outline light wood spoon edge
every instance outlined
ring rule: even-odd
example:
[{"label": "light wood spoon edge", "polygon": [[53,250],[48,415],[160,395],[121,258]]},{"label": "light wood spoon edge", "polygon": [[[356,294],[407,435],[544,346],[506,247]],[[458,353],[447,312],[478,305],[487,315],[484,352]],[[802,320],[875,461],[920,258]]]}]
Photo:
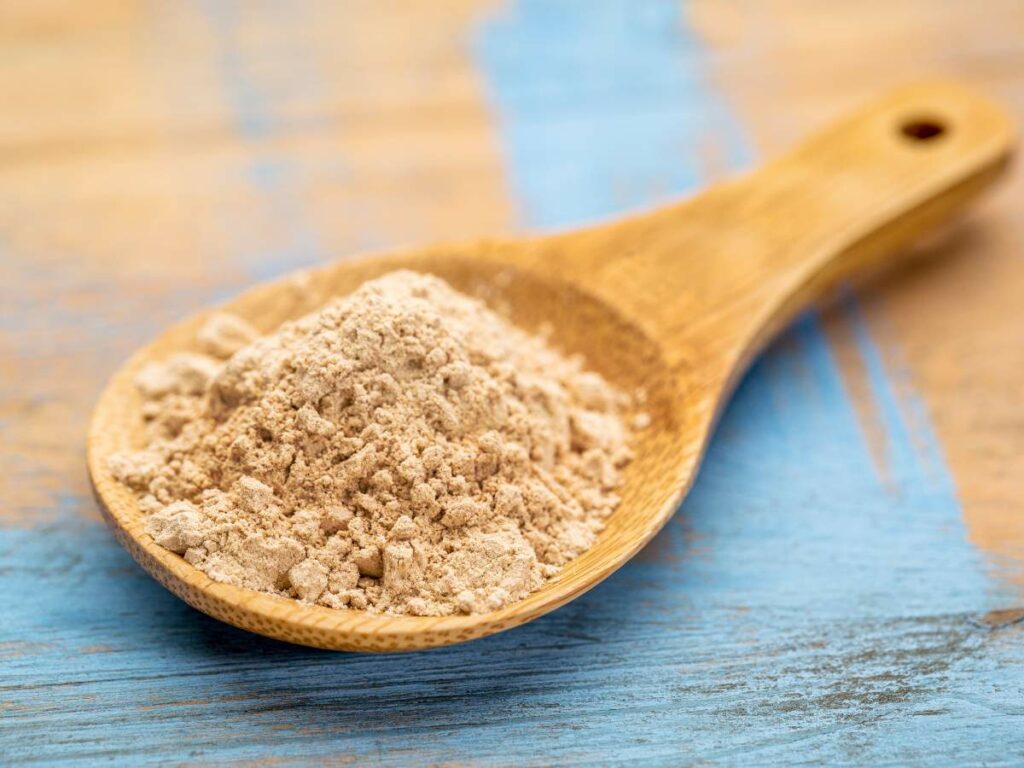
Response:
[{"label": "light wood spoon edge", "polygon": [[[618,527],[615,513],[598,545],[565,567],[563,573],[524,600],[488,614],[447,617],[378,616],[356,611],[326,609],[215,582],[178,556],[158,546],[143,530],[141,513],[133,493],[112,478],[105,462],[112,453],[139,445],[139,415],[133,376],[144,363],[193,346],[195,332],[213,309],[185,320],[136,353],[114,376],[99,399],[90,425],[87,447],[88,469],[101,510],[118,540],[153,577],[192,606],[231,625],[290,642],[337,650],[406,651],[461,642],[514,627],[557,608],[600,582],[639,551],[666,523],[689,488],[719,412],[750,358],[793,314],[839,282],[882,266],[879,259],[955,212],[1003,172],[1015,141],[1012,124],[1000,108],[956,84],[934,83],[900,90],[864,109],[745,178],[723,184],[676,206],[579,232],[519,241],[487,241],[337,263],[258,286],[218,309],[238,312],[268,331],[379,274],[402,267],[437,273],[464,290],[473,290],[475,272],[484,284],[510,283],[522,302],[537,294],[550,294],[536,308],[540,315],[519,318],[524,326],[536,325],[546,310],[564,304],[566,325],[576,325],[576,336],[564,345],[572,351],[587,345],[588,327],[602,342],[591,349],[601,371],[622,383],[648,385],[657,422],[651,438],[641,436],[637,464],[644,465],[644,451],[676,451],[672,461],[664,461],[642,518]],[[944,125],[950,135],[921,141],[922,162],[879,172],[865,188],[857,166],[885,163],[893,129],[916,123]],[[845,204],[832,221],[800,221],[802,209],[822,213],[814,193],[839,201],[869,197],[863,206]],[[633,351],[627,365],[616,364],[607,346],[628,343]]]}]

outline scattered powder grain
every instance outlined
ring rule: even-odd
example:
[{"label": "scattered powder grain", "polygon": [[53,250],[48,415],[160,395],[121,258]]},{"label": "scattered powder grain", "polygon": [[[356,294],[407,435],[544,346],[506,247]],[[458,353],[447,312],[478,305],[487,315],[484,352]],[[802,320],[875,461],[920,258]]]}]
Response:
[{"label": "scattered powder grain", "polygon": [[630,454],[624,417],[630,399],[538,337],[518,330],[478,301],[458,293],[437,277],[397,271],[363,285],[359,290],[263,338],[236,316],[218,314],[198,333],[198,346],[208,354],[180,353],[137,374],[148,438],[145,449],[111,458],[113,474],[139,494],[152,538],[216,580],[331,607],[420,615],[485,612],[525,597],[591,545],[618,500],[614,492]]}]

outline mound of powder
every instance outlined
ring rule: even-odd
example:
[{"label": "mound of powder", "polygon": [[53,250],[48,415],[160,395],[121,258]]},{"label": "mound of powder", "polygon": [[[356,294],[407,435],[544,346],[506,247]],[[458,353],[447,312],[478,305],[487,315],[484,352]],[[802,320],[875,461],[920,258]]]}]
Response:
[{"label": "mound of powder", "polygon": [[117,455],[109,461],[114,475],[139,493],[150,535],[217,581],[331,607],[421,615],[485,612],[525,597],[591,545],[618,501],[614,491],[630,455],[625,415],[631,400],[575,358],[564,357],[541,338],[517,329],[480,302],[459,293],[438,278],[402,270],[364,284],[359,290],[262,338],[237,316],[217,315],[200,331],[197,341],[206,354],[183,353],[146,367],[137,375],[148,439],[144,450]]}]

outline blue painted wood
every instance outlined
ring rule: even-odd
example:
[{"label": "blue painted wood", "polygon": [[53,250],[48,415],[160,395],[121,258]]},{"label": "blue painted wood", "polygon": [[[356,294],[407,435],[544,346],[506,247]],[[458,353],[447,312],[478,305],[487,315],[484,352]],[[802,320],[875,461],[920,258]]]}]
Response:
[{"label": "blue painted wood", "polygon": [[[256,67],[245,55],[243,40],[247,9],[244,4],[214,0],[199,0],[198,5],[217,44],[219,84],[230,106],[233,126],[239,138],[256,148],[248,157],[243,172],[251,189],[263,199],[277,237],[269,241],[264,230],[254,236],[250,223],[241,218],[224,223],[236,243],[235,250],[240,266],[253,282],[266,280],[290,269],[298,269],[322,262],[330,257],[308,220],[298,188],[299,181],[311,172],[288,153],[272,147],[268,140],[282,133],[285,125],[274,106],[300,96],[326,103],[320,88],[322,80],[299,41],[282,36],[283,47],[270,58],[278,78],[261,77]],[[268,3],[259,8],[261,20],[270,28],[284,27],[289,9],[286,4]]]},{"label": "blue painted wood", "polygon": [[[60,494],[45,525],[0,528],[0,764],[336,763],[498,765],[596,763],[692,764],[1020,764],[1024,759],[1024,613],[990,613],[1007,601],[964,538],[953,484],[919,406],[896,387],[852,301],[840,309],[854,336],[885,431],[887,482],[879,478],[819,318],[808,315],[754,366],[724,417],[700,480],[678,516],[637,559],[585,597],[523,628],[461,647],[395,657],[333,654],[288,646],[234,630],[190,610],[141,572],[89,513],[94,502],[84,495]],[[736,167],[751,162],[740,128],[702,82],[699,51],[677,3],[583,2],[513,4],[480,26],[474,49],[500,122],[512,186],[529,227],[562,227],[691,189],[703,181],[694,146],[712,135]],[[318,245],[294,207],[288,184],[306,170],[269,150],[250,171],[255,189],[275,200],[287,236],[274,250],[248,242],[244,222],[236,222],[239,261],[254,275],[271,274],[318,257]],[[241,124],[254,134],[274,130],[269,94],[228,50],[222,67]],[[43,328],[43,307],[17,305],[18,322]],[[226,49],[236,20],[213,5],[218,33]],[[97,343],[108,329],[82,318]],[[169,304],[203,299],[168,295]]]}]

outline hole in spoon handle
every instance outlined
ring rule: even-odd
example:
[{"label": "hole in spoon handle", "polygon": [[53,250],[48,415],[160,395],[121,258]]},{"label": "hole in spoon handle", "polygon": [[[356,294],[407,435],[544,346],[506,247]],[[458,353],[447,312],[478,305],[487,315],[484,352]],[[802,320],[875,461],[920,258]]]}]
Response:
[{"label": "hole in spoon handle", "polygon": [[[838,283],[870,276],[899,262],[900,248],[956,214],[1005,169],[1014,145],[1014,127],[1001,107],[970,89],[952,83],[930,83],[897,90],[818,134],[750,178],[751,191],[775,198],[751,224],[767,234],[765,252],[756,260],[767,280],[774,274],[779,292],[764,298],[754,339],[761,342],[802,308]],[[794,222],[791,230],[778,237],[778,223],[786,219]]]},{"label": "hole in spoon handle", "polygon": [[793,315],[836,285],[897,262],[900,247],[952,216],[998,176],[1010,158],[1015,129],[1000,106],[966,87],[949,83],[929,83],[896,90],[836,122],[744,178],[720,185],[676,206],[570,238],[547,263],[563,262],[565,271],[642,324],[649,333],[660,340],[670,362],[687,365],[717,357],[717,368],[730,374]]},{"label": "hole in spoon handle", "polygon": [[906,140],[916,144],[936,141],[942,138],[949,130],[946,119],[941,117],[912,117],[904,120],[899,126],[899,130]]}]

